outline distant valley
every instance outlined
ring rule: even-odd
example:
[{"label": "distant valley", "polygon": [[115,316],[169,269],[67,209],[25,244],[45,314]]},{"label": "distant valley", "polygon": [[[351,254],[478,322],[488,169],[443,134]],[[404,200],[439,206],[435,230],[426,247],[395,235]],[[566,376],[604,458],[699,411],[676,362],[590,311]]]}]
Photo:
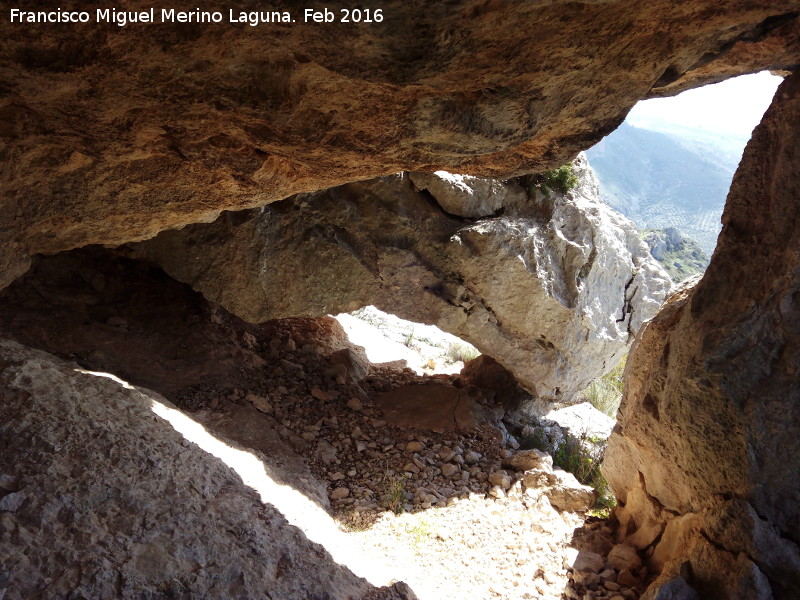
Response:
[{"label": "distant valley", "polygon": [[720,219],[732,178],[741,156],[746,141],[739,138],[715,136],[693,130],[673,128],[662,132],[624,124],[585,153],[599,180],[603,197],[609,204],[635,222],[640,229],[661,229],[675,226],[686,237],[696,240],[701,249],[711,256],[721,227]]}]

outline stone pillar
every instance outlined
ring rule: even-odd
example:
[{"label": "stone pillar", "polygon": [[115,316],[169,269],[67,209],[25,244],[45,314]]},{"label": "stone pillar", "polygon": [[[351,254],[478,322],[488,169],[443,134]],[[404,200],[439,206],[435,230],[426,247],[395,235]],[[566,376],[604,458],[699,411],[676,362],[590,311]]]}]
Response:
[{"label": "stone pillar", "polygon": [[694,287],[677,291],[634,345],[626,372],[626,388],[618,424],[610,441],[603,470],[619,500],[620,535],[644,552],[653,571],[661,574],[650,593],[671,578],[682,576],[706,599],[800,598],[800,317],[800,73],[793,74],[781,86],[746,149],[728,196],[718,246],[705,277]]}]

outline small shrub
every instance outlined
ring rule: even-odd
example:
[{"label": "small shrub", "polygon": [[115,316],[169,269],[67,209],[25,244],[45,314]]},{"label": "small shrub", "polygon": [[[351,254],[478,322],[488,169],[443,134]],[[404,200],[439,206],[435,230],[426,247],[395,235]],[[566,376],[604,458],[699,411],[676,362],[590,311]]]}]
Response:
[{"label": "small shrub", "polygon": [[601,472],[600,468],[605,447],[605,440],[589,436],[584,433],[579,438],[567,433],[564,442],[559,446],[553,456],[553,465],[572,473],[580,483],[592,486],[599,494],[592,512],[597,516],[607,517],[611,509],[616,505],[616,501],[607,482]]},{"label": "small shrub", "polygon": [[549,171],[544,174],[544,185],[553,190],[561,193],[565,193],[575,188],[578,184],[578,178],[574,172],[571,164],[561,166],[557,169]]},{"label": "small shrub", "polygon": [[528,193],[531,195],[535,194],[536,190],[540,190],[547,196],[553,191],[564,194],[573,189],[578,185],[579,181],[578,177],[575,173],[571,164],[567,164],[553,170],[540,174],[535,174],[526,176],[520,180],[521,184],[527,187]]},{"label": "small shrub", "polygon": [[599,461],[595,455],[594,449],[582,440],[571,435],[567,434],[564,441],[560,444],[553,456],[553,464],[573,474],[580,483],[585,484],[591,479],[593,474],[599,467]]},{"label": "small shrub", "polygon": [[544,429],[540,427],[535,427],[531,433],[527,434],[523,433],[519,440],[520,448],[523,450],[534,449],[552,454],[553,450],[552,445],[548,439]]},{"label": "small shrub", "polygon": [[403,512],[406,499],[405,481],[401,479],[391,479],[386,486],[386,491],[383,497],[383,506],[388,510],[390,510],[396,514],[399,514]]},{"label": "small shrub", "polygon": [[461,361],[465,363],[478,357],[480,353],[476,348],[469,344],[462,342],[453,342],[448,345],[446,356],[452,363]]},{"label": "small shrub", "polygon": [[582,396],[596,408],[610,417],[615,418],[622,397],[623,383],[623,375],[627,358],[627,353],[614,368],[614,369],[599,379],[593,382],[582,392]]}]

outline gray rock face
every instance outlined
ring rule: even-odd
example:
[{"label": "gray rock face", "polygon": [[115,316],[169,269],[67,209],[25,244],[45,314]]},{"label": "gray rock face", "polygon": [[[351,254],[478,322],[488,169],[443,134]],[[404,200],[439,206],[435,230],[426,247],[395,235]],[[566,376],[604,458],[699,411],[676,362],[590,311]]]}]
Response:
[{"label": "gray rock face", "polygon": [[[277,317],[345,312],[370,304],[410,320],[432,324],[471,342],[484,353],[496,357],[531,392],[544,399],[568,399],[617,362],[643,323],[656,313],[670,285],[668,277],[652,259],[631,223],[599,200],[597,183],[583,155],[573,163],[581,184],[567,194],[547,193],[534,189],[524,193],[518,184],[482,183],[463,196],[463,207],[488,187],[502,186],[503,216],[474,220],[454,217],[432,200],[430,194],[418,192],[407,174],[348,185],[279,202],[244,216],[159,234],[155,239],[134,246],[137,250],[161,265],[165,271],[241,317],[255,322]],[[460,178],[459,185],[469,186],[476,178]],[[452,212],[466,212],[450,205]]]},{"label": "gray rock face", "polygon": [[797,475],[800,452],[800,337],[800,205],[797,200],[800,166],[800,72],[785,80],[747,147],[728,197],[719,244],[704,278],[693,287],[685,287],[668,300],[634,346],[626,367],[626,387],[617,427],[609,440],[603,470],[620,503],[616,512],[629,543],[640,549],[653,545],[650,568],[671,577],[685,561],[692,576],[689,583],[704,599],[800,598],[800,479]]},{"label": "gray rock face", "polygon": [[[106,376],[88,373],[45,353],[8,341],[0,341],[0,384],[3,390],[0,414],[3,430],[0,471],[8,483],[0,491],[0,582],[4,600],[80,597],[89,598],[258,598],[265,597],[305,600],[309,598],[407,598],[394,589],[376,589],[334,559],[323,546],[312,541],[278,501],[281,487],[276,484],[265,501],[257,469],[251,469],[244,484],[240,474],[217,457],[242,451],[227,446],[227,450],[204,449],[187,440],[198,429],[185,426],[186,418],[156,394],[137,389]],[[262,464],[250,454],[251,468]],[[5,495],[7,486],[20,489]],[[183,420],[167,421],[169,414]]]},{"label": "gray rock face", "polygon": [[439,205],[450,214],[463,217],[478,218],[491,216],[504,207],[519,207],[526,202],[527,196],[524,189],[516,184],[489,178],[482,178],[466,175],[451,174],[445,171],[438,171],[434,173],[409,173],[410,177],[415,186],[430,193]]}]

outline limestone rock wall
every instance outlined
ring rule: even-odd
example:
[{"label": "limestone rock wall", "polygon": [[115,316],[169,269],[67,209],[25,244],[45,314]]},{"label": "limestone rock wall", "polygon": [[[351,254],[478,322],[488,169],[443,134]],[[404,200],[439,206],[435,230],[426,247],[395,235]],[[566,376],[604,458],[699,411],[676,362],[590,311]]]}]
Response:
[{"label": "limestone rock wall", "polygon": [[[12,166],[0,172],[0,288],[26,270],[30,254],[53,253],[94,243],[113,245],[149,238],[163,230],[216,219],[220,211],[262,206],[292,195],[397,172],[446,170],[479,175],[506,176],[558,167],[616,127],[638,99],[764,68],[788,68],[799,63],[797,0],[706,0],[690,2],[617,0],[597,2],[478,0],[388,0],[381,3],[384,21],[371,24],[303,24],[303,7],[289,0],[276,0],[270,10],[290,10],[297,23],[259,25],[154,23],[120,27],[112,23],[79,25],[0,23],[0,160]],[[251,0],[212,1],[203,4],[206,11],[265,10]],[[150,2],[132,0],[123,9],[133,11],[150,8]],[[335,0],[325,4],[336,16],[349,3]],[[61,8],[86,8],[85,3],[65,2]]]},{"label": "limestone rock wall", "polygon": [[503,216],[474,219],[460,218],[442,209],[435,199],[445,193],[433,184],[433,192],[419,191],[406,174],[357,183],[276,203],[255,212],[225,216],[214,223],[165,232],[150,241],[134,245],[136,251],[159,263],[167,273],[252,323],[285,316],[312,315],[349,311],[370,304],[410,320],[436,325],[467,340],[505,365],[530,391],[547,400],[568,399],[618,361],[645,320],[654,316],[670,285],[668,277],[652,259],[632,224],[599,200],[596,181],[583,156],[574,164],[581,185],[567,193],[522,188],[518,182],[478,181],[464,197],[464,206],[474,206],[474,197],[492,188],[506,205],[498,207]]},{"label": "limestone rock wall", "polygon": [[747,147],[727,200],[719,244],[704,278],[696,287],[680,290],[646,328],[632,352],[626,370],[626,388],[617,428],[609,441],[604,472],[621,502],[616,512],[629,541],[650,554],[652,568],[663,571],[662,581],[683,571],[705,599],[795,598],[800,595],[800,483],[798,471],[800,424],[800,226],[800,73],[786,79]]}]

